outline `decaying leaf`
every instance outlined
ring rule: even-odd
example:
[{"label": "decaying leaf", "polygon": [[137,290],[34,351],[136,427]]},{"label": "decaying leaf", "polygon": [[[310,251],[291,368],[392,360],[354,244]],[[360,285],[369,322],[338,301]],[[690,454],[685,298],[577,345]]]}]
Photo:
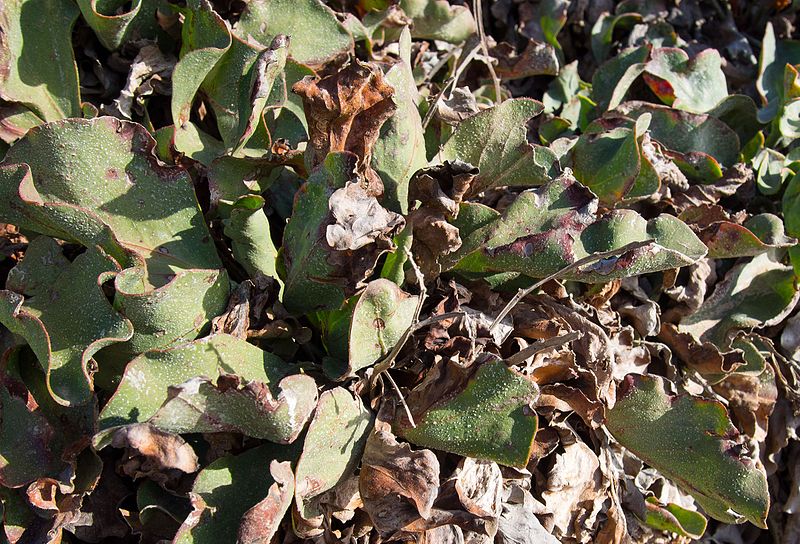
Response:
[{"label": "decaying leaf", "polygon": [[416,261],[427,276],[434,276],[441,272],[441,267],[438,262],[441,257],[452,253],[460,248],[462,243],[458,228],[449,221],[457,218],[461,202],[479,171],[470,165],[460,161],[450,162],[446,160],[444,164],[422,169],[416,172],[409,183],[409,207],[411,211],[408,217],[413,236],[413,249]]},{"label": "decaying leaf", "polygon": [[338,251],[355,251],[369,244],[380,242],[384,245],[388,244],[390,236],[402,229],[404,222],[402,216],[387,210],[381,206],[375,197],[370,195],[359,183],[348,182],[345,187],[335,190],[328,199],[330,212],[335,222],[329,225],[326,230],[326,240],[329,246]]},{"label": "decaying leaf", "polygon": [[291,468],[291,464],[287,461],[279,462],[273,459],[270,464],[270,474],[274,482],[270,487],[267,496],[244,513],[237,534],[237,544],[268,544],[278,530],[280,522],[291,505],[291,501],[294,494],[294,475]]},{"label": "decaying leaf", "polygon": [[111,439],[111,446],[117,448],[125,448],[126,452],[122,464],[122,471],[133,478],[148,477],[166,485],[174,475],[173,472],[194,473],[198,468],[198,458],[191,446],[179,436],[161,431],[149,424],[143,423],[127,426],[116,430]]},{"label": "decaying leaf", "polygon": [[[376,205],[374,198],[358,188],[359,178],[355,172],[357,157],[349,153],[332,153],[309,179],[296,196],[293,214],[284,231],[283,255],[286,267],[285,287],[283,301],[289,311],[297,313],[316,310],[336,308],[361,285],[364,278],[373,270],[379,256],[393,248],[391,236],[402,224],[402,217]],[[349,187],[360,199],[361,204],[378,211],[383,220],[378,222],[349,214],[345,209],[354,206],[353,202],[345,198],[341,209],[337,209],[346,225],[364,224],[356,236],[352,229],[339,226],[328,201],[335,191]],[[329,227],[334,236],[345,235],[345,246],[366,234],[372,234],[372,242],[353,250],[336,250],[328,242]],[[347,195],[346,191],[339,195]]]},{"label": "decaying leaf", "polygon": [[387,406],[380,413],[366,443],[359,478],[359,490],[366,509],[373,523],[380,533],[388,536],[400,531],[419,518],[428,518],[439,491],[439,463],[433,452],[427,449],[414,451],[408,444],[401,444],[391,431],[391,424],[383,418],[392,410]]},{"label": "decaying leaf", "polygon": [[[193,510],[184,521],[174,538],[174,542],[184,544],[209,544],[230,539],[235,535],[241,538],[256,538],[268,535],[276,517],[258,518],[265,525],[253,527],[254,517],[261,513],[277,516],[284,505],[292,485],[291,469],[287,465],[297,459],[297,449],[293,446],[279,446],[272,444],[266,444],[248,450],[242,454],[222,457],[202,469],[195,480],[190,494]],[[269,509],[274,505],[276,510]]]},{"label": "decaying leaf", "polygon": [[394,90],[385,80],[381,70],[374,66],[355,61],[335,75],[320,79],[308,77],[295,84],[292,90],[302,97],[306,117],[309,121],[309,162],[312,168],[319,166],[331,152],[348,151],[354,153],[358,158],[356,170],[367,182],[367,192],[373,196],[383,195],[383,186],[380,178],[371,167],[372,148],[383,124],[393,113],[397,107],[392,99]]}]

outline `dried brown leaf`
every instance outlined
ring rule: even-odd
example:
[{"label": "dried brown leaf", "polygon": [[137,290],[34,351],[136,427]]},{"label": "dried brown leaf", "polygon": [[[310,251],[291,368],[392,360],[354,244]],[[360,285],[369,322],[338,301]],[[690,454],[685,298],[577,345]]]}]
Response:
[{"label": "dried brown leaf", "polygon": [[312,168],[322,164],[329,152],[349,151],[358,156],[357,170],[367,182],[367,192],[373,196],[382,196],[383,188],[380,178],[370,166],[372,150],[382,125],[395,112],[396,106],[392,98],[394,90],[385,80],[381,70],[372,64],[366,64],[356,60],[334,74],[321,79],[308,76],[294,85],[292,90],[302,97],[306,119],[309,123],[309,152]]},{"label": "dried brown leaf", "polygon": [[147,423],[138,423],[122,427],[115,431],[110,444],[116,448],[125,448],[126,452],[120,463],[122,472],[134,479],[145,477],[153,480],[165,486],[175,482],[181,473],[193,473],[199,469],[197,456],[192,448],[182,437],[164,432]]},{"label": "dried brown leaf", "polygon": [[404,227],[405,221],[401,215],[383,208],[375,197],[366,190],[358,183],[348,182],[345,186],[333,192],[329,199],[329,208],[335,222],[327,226],[326,233],[326,239],[330,247],[336,250],[345,250],[354,251],[373,243],[380,241],[379,245],[391,244],[391,237]]},{"label": "dried brown leaf", "polygon": [[377,418],[374,428],[367,441],[360,476],[360,491],[364,506],[378,532],[386,537],[406,528],[416,520],[428,518],[439,491],[439,462],[433,452],[426,449],[414,451],[409,445],[399,443],[391,431],[391,425],[386,419],[391,409],[386,404]]}]

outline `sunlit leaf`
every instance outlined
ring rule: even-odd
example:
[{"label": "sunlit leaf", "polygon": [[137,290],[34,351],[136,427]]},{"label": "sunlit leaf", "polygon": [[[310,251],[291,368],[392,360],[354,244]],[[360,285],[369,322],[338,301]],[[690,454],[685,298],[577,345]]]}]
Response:
[{"label": "sunlit leaf", "polygon": [[669,382],[657,376],[645,376],[629,374],[617,394],[617,403],[607,414],[606,425],[616,440],[646,462],[674,481],[693,496],[708,514],[727,523],[749,521],[760,527],[766,527],[769,496],[764,469],[755,461],[746,455],[738,433],[730,421],[724,406],[719,402],[685,394],[673,395],[667,389]]}]

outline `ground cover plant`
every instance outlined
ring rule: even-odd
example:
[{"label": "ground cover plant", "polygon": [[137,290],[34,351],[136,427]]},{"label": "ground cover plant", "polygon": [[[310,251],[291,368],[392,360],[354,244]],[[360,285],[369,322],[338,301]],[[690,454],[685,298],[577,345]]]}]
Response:
[{"label": "ground cover plant", "polygon": [[705,543],[800,542],[800,290],[800,91],[797,1],[509,0],[462,2],[439,0],[6,0],[0,3],[0,345],[0,543],[409,543]]}]

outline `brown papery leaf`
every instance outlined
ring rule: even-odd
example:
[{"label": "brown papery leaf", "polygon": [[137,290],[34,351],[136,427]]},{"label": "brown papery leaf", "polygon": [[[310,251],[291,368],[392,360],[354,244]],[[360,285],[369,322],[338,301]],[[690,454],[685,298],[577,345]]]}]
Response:
[{"label": "brown papery leaf", "polygon": [[459,160],[421,169],[411,179],[409,185],[409,206],[412,210],[408,219],[413,231],[414,240],[413,251],[417,262],[425,275],[431,277],[438,275],[441,271],[441,266],[437,263],[440,256],[452,253],[460,248],[462,244],[458,229],[448,221],[457,217],[460,203],[469,189],[473,180],[478,173],[478,168]]},{"label": "brown papery leaf", "polygon": [[383,193],[382,181],[370,166],[372,149],[383,123],[395,112],[396,106],[392,98],[394,90],[385,80],[380,69],[371,64],[366,64],[356,60],[338,72],[321,79],[308,76],[295,84],[291,90],[302,97],[306,119],[309,123],[309,152],[312,168],[321,164],[329,152],[349,151],[358,156],[357,172],[367,181],[367,192],[375,197]]},{"label": "brown papery leaf", "polygon": [[405,221],[401,215],[383,208],[374,196],[370,195],[359,183],[348,182],[346,186],[337,190],[329,198],[329,208],[336,223],[327,226],[326,239],[329,245],[335,250],[357,250],[380,239],[384,243],[380,245],[390,244],[391,237],[404,226]]},{"label": "brown papery leaf", "polygon": [[127,451],[121,463],[121,469],[127,475],[135,479],[147,477],[163,485],[168,484],[175,480],[176,471],[184,473],[194,473],[198,468],[198,459],[193,449],[182,437],[164,432],[147,423],[139,423],[122,427],[114,433],[111,444],[114,448],[125,448]]},{"label": "brown papery leaf", "polygon": [[243,517],[238,531],[237,544],[268,544],[275,534],[284,515],[290,506],[294,491],[294,475],[291,468],[291,463],[287,461],[281,462],[273,460],[270,465],[270,472],[275,481],[270,488],[267,496],[246,512]]},{"label": "brown papery leaf", "polygon": [[499,44],[489,50],[490,55],[498,61],[496,72],[501,79],[516,79],[539,75],[557,75],[559,70],[559,63],[556,52],[553,46],[547,43],[530,39],[522,52],[518,53],[513,46],[505,42]]},{"label": "brown papery leaf", "polygon": [[428,449],[413,451],[409,445],[399,443],[391,431],[391,424],[386,421],[393,409],[385,403],[378,416],[374,428],[367,441],[363,458],[359,484],[361,496],[364,506],[374,525],[381,535],[388,536],[407,527],[415,521],[428,518],[439,491],[439,462],[434,453]]}]

